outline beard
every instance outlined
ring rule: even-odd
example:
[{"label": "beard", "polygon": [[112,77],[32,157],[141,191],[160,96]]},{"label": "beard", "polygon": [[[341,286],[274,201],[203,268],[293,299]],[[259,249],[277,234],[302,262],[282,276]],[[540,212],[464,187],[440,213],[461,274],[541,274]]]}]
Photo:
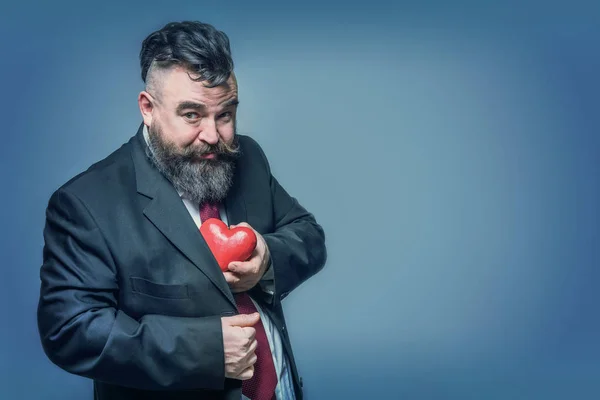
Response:
[{"label": "beard", "polygon": [[[178,192],[183,194],[190,200],[197,204],[208,202],[219,203],[225,199],[232,185],[236,159],[239,157],[239,144],[235,130],[233,143],[229,145],[221,140],[215,145],[206,144],[202,146],[189,146],[181,150],[174,144],[166,140],[160,125],[156,121],[148,128],[149,140],[149,147],[146,151],[148,156],[157,168],[173,185]],[[211,159],[200,158],[207,153],[214,153],[215,157]]]}]

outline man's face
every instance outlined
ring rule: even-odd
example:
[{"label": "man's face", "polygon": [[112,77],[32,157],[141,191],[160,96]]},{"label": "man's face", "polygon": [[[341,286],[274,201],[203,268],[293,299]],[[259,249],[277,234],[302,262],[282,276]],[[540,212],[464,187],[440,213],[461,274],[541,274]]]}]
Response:
[{"label": "man's face", "polygon": [[143,116],[148,128],[153,161],[174,185],[178,191],[185,193],[192,200],[199,203],[206,201],[223,201],[232,182],[234,161],[237,156],[237,142],[235,134],[235,123],[237,104],[237,85],[233,73],[223,85],[212,88],[205,87],[202,81],[195,82],[188,76],[188,71],[179,67],[162,73],[158,88],[158,93],[150,93],[153,99],[150,113]]},{"label": "man's face", "polygon": [[[191,149],[203,150],[209,145],[214,145],[220,141],[232,146],[235,134],[235,121],[238,98],[237,84],[233,72],[225,83],[213,88],[207,88],[201,80],[197,82],[190,79],[189,72],[181,67],[176,67],[163,73],[158,104],[154,104],[153,117],[153,122],[159,122],[164,136],[163,140],[171,143],[180,150]],[[214,154],[204,154],[202,158],[214,158]]]}]

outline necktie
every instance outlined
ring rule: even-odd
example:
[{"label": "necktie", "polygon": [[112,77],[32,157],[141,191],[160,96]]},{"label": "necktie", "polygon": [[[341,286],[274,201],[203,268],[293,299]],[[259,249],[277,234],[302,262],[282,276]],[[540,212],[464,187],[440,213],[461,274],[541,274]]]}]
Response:
[{"label": "necktie", "polygon": [[[254,365],[254,374],[252,379],[242,381],[242,394],[252,400],[276,400],[275,392],[275,388],[277,384],[277,378],[273,359],[264,327],[261,320],[254,326],[256,333],[257,346],[255,352],[257,360]],[[240,314],[250,314],[258,311],[250,297],[246,292],[233,294]],[[220,219],[219,210],[219,205],[214,203],[205,203],[200,205],[200,217],[202,222],[210,218],[215,218]]]}]

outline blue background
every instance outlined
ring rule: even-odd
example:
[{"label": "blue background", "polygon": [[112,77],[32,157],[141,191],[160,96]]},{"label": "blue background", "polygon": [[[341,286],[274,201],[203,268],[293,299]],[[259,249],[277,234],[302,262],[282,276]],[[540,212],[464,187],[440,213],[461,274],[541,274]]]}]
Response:
[{"label": "blue background", "polygon": [[329,255],[327,267],[284,301],[291,336],[308,399],[591,399],[600,397],[600,234],[599,128],[600,12],[594,2],[394,2],[198,2],[46,2],[4,2],[0,11],[0,109],[1,115],[0,178],[4,185],[0,199],[2,272],[0,280],[0,399],[92,399],[90,381],[64,372],[47,360],[40,346],[35,317],[38,296],[45,206],[51,193],[69,178],[112,151],[134,134],[141,120],[136,98],[142,87],[137,57],[143,37],[171,20],[196,19],[214,24],[230,36],[240,89],[239,131],[254,136],[265,149],[277,179],[317,217],[326,230]]}]

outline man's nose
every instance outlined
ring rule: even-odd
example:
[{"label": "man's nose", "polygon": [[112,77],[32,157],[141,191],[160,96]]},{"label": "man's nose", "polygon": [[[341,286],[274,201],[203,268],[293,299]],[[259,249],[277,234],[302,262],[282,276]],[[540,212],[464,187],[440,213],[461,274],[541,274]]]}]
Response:
[{"label": "man's nose", "polygon": [[199,136],[203,141],[212,145],[217,144],[219,140],[219,135],[215,121],[209,118],[204,118],[203,124],[201,132]]}]

